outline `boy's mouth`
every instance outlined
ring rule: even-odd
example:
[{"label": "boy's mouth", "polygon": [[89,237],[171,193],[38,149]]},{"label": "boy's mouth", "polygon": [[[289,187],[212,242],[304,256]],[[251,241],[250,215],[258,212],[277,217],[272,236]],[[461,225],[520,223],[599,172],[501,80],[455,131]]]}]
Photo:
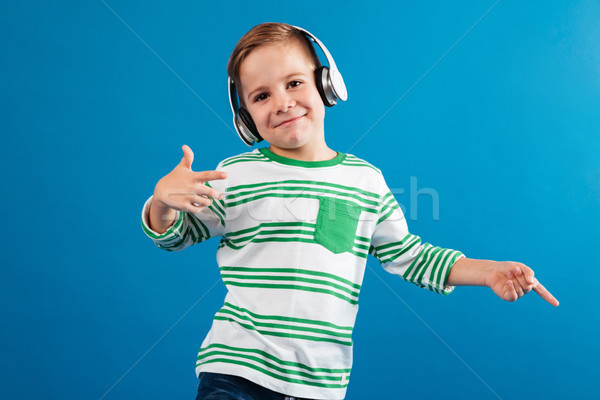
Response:
[{"label": "boy's mouth", "polygon": [[298,116],[291,118],[290,118],[275,125],[275,128],[292,124],[300,119],[306,115],[304,114]]}]

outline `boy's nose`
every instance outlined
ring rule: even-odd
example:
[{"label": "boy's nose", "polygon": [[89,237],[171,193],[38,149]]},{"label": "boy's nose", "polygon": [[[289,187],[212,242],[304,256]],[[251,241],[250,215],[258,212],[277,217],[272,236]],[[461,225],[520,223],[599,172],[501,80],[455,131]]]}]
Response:
[{"label": "boy's nose", "polygon": [[276,103],[277,113],[281,112],[285,112],[289,109],[295,106],[295,100],[290,96],[286,94],[282,94],[282,95],[277,96]]}]

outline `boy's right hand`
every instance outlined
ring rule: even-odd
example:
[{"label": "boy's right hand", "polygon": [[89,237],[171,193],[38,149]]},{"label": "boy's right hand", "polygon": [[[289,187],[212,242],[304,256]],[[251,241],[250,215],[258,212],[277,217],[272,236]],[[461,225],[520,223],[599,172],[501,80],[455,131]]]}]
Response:
[{"label": "boy's right hand", "polygon": [[151,208],[160,208],[164,215],[170,209],[195,213],[212,204],[212,199],[222,199],[222,193],[205,185],[205,182],[214,180],[227,178],[227,173],[220,171],[211,171],[195,172],[191,170],[194,155],[190,147],[184,144],[182,148],[184,155],[180,163],[167,175],[160,179],[155,188]]}]

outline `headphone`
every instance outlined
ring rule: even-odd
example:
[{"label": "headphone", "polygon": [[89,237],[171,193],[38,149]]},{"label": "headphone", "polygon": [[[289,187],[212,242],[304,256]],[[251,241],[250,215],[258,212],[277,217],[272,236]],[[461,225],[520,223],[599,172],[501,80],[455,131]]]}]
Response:
[{"label": "headphone", "polygon": [[[330,107],[334,106],[338,100],[347,101],[347,91],[341,74],[337,68],[333,58],[323,43],[316,37],[304,29],[297,26],[293,26],[311,40],[316,43],[323,52],[330,67],[322,66],[318,67],[315,71],[315,80],[318,92],[325,106]],[[240,106],[239,96],[234,82],[232,78],[228,76],[229,100],[233,115],[233,123],[236,130],[243,142],[250,146],[263,140],[257,129],[255,124],[250,114],[245,108]]]}]

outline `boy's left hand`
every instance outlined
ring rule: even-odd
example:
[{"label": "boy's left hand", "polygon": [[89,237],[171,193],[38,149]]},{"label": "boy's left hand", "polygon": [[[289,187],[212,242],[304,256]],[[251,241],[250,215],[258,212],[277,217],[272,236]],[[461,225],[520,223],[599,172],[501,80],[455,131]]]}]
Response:
[{"label": "boy's left hand", "polygon": [[558,306],[559,302],[535,277],[532,269],[523,264],[515,262],[495,262],[486,279],[486,285],[492,289],[494,293],[504,300],[512,302],[533,290],[546,301],[554,306]]}]

